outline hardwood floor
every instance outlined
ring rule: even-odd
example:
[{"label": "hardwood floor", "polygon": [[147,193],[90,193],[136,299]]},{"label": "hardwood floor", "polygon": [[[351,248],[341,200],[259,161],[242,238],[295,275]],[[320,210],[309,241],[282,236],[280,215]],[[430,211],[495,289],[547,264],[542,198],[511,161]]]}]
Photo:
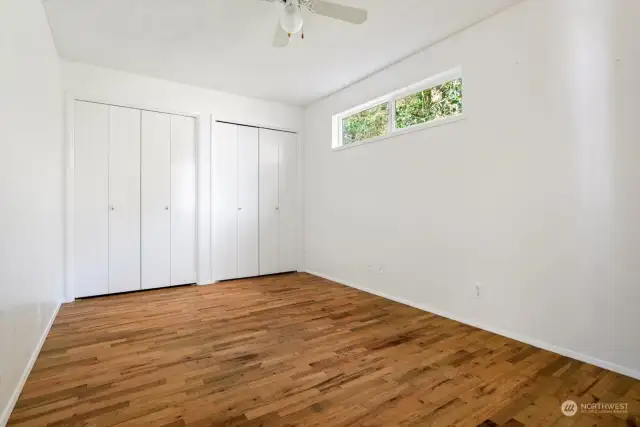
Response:
[{"label": "hardwood floor", "polygon": [[[399,426],[602,426],[633,425],[632,416],[640,414],[640,381],[636,380],[306,274],[295,274],[221,283],[213,286],[176,288],[77,301],[62,307],[12,415],[9,426],[302,426]],[[569,399],[580,402],[628,403],[628,414],[578,414],[570,418],[560,413],[561,402]]]}]

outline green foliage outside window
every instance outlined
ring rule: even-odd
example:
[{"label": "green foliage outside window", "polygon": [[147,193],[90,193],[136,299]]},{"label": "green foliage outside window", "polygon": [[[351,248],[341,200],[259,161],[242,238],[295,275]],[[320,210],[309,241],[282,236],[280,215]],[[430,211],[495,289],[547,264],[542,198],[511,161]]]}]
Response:
[{"label": "green foliage outside window", "polygon": [[456,79],[397,100],[393,102],[386,102],[342,119],[342,144],[347,145],[375,137],[387,135],[391,130],[389,126],[390,104],[394,104],[395,112],[395,129],[401,129],[435,120],[458,115],[463,113],[462,94],[462,79]]},{"label": "green foliage outside window", "polygon": [[462,79],[457,79],[406,97],[396,101],[396,128],[399,129],[447,117],[458,115],[462,113]]},{"label": "green foliage outside window", "polygon": [[367,139],[388,134],[389,128],[388,107],[388,103],[384,103],[343,119],[342,130],[343,145],[346,145]]}]

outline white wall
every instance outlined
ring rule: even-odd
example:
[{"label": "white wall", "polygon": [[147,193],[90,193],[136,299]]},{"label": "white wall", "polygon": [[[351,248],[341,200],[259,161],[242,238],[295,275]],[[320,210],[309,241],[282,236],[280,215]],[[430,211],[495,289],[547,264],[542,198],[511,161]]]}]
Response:
[{"label": "white wall", "polygon": [[[198,172],[198,250],[198,283],[209,283],[215,279],[215,273],[211,273],[210,240],[210,205],[211,201],[210,172],[210,119],[296,131],[302,135],[303,112],[301,108],[249,98],[138,75],[82,64],[62,61],[62,74],[63,88],[68,95],[80,99],[154,110],[185,113],[200,116],[198,152],[199,157]],[[73,290],[67,289],[67,297],[72,298]]]},{"label": "white wall", "polygon": [[0,426],[4,423],[20,389],[21,381],[29,362],[62,298],[63,266],[62,93],[60,87],[59,61],[40,0],[1,0],[0,6],[0,127]]},{"label": "white wall", "polygon": [[[640,3],[635,0],[528,0],[308,108],[305,113],[305,261],[308,270],[403,300],[446,315],[640,377],[640,335],[636,330],[640,300],[640,166],[640,121],[637,116],[640,33]],[[460,65],[464,75],[466,120],[339,151],[331,152],[331,116],[364,102]],[[481,285],[481,297],[475,297],[475,284]]]}]

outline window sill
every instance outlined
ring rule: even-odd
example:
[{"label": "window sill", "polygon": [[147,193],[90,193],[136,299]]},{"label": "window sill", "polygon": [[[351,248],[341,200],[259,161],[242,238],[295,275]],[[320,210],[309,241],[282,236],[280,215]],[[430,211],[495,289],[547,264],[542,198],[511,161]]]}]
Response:
[{"label": "window sill", "polygon": [[332,147],[332,151],[339,151],[360,146],[367,144],[384,140],[398,136],[420,131],[434,127],[459,121],[466,119],[466,115],[464,113],[459,115],[412,126],[407,128],[399,129],[382,136],[371,138],[346,145],[341,145]]}]

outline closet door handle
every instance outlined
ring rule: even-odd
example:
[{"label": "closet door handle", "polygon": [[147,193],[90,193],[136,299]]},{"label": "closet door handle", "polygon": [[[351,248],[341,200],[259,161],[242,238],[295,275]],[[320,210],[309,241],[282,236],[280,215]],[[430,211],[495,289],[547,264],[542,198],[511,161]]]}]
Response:
[{"label": "closet door handle", "polygon": [[111,211],[115,211],[115,207],[114,205],[110,205],[109,208]]},{"label": "closet door handle", "polygon": [[169,210],[169,206],[165,206],[165,210],[169,211],[167,210]]},{"label": "closet door handle", "polygon": [[275,206],[277,207],[274,209],[279,210],[279,206]]},{"label": "closet door handle", "polygon": [[240,211],[243,209],[240,207],[238,207],[237,210]]}]

